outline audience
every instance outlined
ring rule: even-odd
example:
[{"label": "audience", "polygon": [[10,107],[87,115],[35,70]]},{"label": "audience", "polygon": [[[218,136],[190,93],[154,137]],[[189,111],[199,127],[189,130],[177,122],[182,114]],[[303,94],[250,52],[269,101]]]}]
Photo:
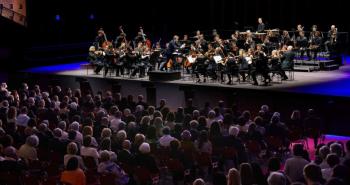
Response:
[{"label": "audience", "polygon": [[[49,169],[55,168],[61,176],[56,175],[56,181],[76,185],[95,184],[89,182],[91,170],[97,175],[113,174],[115,178],[115,184],[135,184],[135,169],[142,168],[149,178],[147,183],[157,182],[175,184],[191,184],[195,185],[214,184],[223,184],[225,173],[227,185],[275,185],[304,184],[308,185],[327,184],[349,184],[350,152],[350,141],[345,142],[318,143],[323,130],[322,120],[313,109],[308,110],[306,118],[301,110],[295,110],[287,121],[287,116],[270,109],[268,105],[262,105],[257,113],[250,110],[242,110],[235,104],[226,108],[226,102],[221,100],[213,107],[207,101],[204,107],[197,108],[192,99],[187,99],[184,107],[168,107],[166,99],[161,99],[158,106],[148,104],[142,95],[137,96],[137,101],[130,95],[124,98],[121,93],[100,92],[95,95],[78,90],[64,89],[57,85],[43,90],[38,84],[32,88],[24,83],[18,91],[9,91],[7,85],[3,83],[0,88],[0,172],[30,175],[39,175],[33,171],[32,163],[36,162],[41,165],[40,179],[44,179],[52,173]],[[294,140],[289,135],[297,131],[314,139],[316,151],[315,156],[304,148],[303,144],[295,143],[289,144]],[[93,170],[85,160],[91,156],[96,165]],[[204,167],[200,160],[204,155],[208,158]],[[292,156],[288,155],[290,146],[292,146]],[[172,182],[169,182],[167,176],[172,176]],[[269,139],[273,136],[275,144]],[[276,142],[281,144],[276,148]],[[182,170],[175,171],[175,167]],[[178,163],[174,165],[170,161]]]}]

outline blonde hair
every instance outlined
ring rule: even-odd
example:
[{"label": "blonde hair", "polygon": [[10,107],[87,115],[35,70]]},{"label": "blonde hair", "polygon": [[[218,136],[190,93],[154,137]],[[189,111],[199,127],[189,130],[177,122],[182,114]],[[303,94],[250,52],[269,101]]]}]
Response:
[{"label": "blonde hair", "polygon": [[89,52],[93,52],[97,50],[96,49],[95,46],[90,46],[89,48]]}]

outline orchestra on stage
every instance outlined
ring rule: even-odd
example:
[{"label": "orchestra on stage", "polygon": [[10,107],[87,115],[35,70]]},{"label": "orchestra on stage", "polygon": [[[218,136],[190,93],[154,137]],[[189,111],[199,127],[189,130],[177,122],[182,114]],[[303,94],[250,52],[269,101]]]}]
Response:
[{"label": "orchestra on stage", "polygon": [[304,31],[303,25],[297,25],[296,31],[291,31],[276,29],[267,29],[263,22],[262,18],[258,18],[258,24],[256,30],[236,31],[232,34],[230,38],[222,38],[218,31],[214,29],[211,35],[205,35],[198,30],[193,36],[188,35],[184,35],[180,38],[178,35],[174,35],[171,41],[162,44],[161,38],[152,44],[150,40],[141,27],[137,35],[134,39],[129,39],[121,26],[119,28],[119,35],[112,41],[108,40],[106,33],[102,28],[98,31],[96,38],[89,50],[88,60],[94,67],[94,71],[97,75],[102,71],[103,75],[120,76],[138,77],[142,78],[146,76],[148,72],[156,70],[165,71],[177,70],[189,74],[198,82],[206,82],[208,78],[218,81],[222,83],[232,84],[234,79],[239,82],[250,81],[254,85],[258,85],[259,80],[265,85],[270,85],[272,76],[278,76],[283,80],[287,80],[286,71],[293,71],[295,57],[305,57],[309,60],[315,60],[319,53],[322,52],[331,54],[335,52],[337,43],[338,32],[335,25],[331,25],[329,31],[325,34],[317,29],[317,25],[313,25],[310,31]]}]

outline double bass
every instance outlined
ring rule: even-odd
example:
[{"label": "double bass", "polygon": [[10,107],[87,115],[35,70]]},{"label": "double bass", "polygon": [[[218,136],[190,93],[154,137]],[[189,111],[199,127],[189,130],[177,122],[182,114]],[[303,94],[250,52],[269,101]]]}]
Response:
[{"label": "double bass", "polygon": [[102,44],[102,48],[106,50],[107,49],[111,46],[113,46],[111,41],[108,41],[106,34],[103,30],[102,27],[99,31],[100,33],[101,31],[104,37],[104,41],[105,40]]}]

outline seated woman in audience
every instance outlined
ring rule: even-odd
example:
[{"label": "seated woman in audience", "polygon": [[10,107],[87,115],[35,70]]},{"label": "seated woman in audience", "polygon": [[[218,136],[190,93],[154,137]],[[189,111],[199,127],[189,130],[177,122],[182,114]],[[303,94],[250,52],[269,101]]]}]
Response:
[{"label": "seated woman in audience", "polygon": [[96,147],[98,147],[98,144],[96,140],[93,136],[93,128],[90,126],[84,126],[82,131],[83,137],[87,136],[91,136],[91,146]]},{"label": "seated woman in audience", "polygon": [[85,167],[82,159],[81,156],[77,155],[78,151],[78,147],[76,143],[74,142],[72,142],[67,145],[67,153],[68,154],[64,155],[64,166],[66,167],[70,158],[75,157],[78,159],[79,166],[81,169],[85,169]]},{"label": "seated woman in audience", "polygon": [[64,183],[68,183],[71,185],[86,185],[86,178],[84,173],[83,170],[79,168],[79,163],[77,158],[75,157],[73,157],[69,159],[67,165],[65,169],[66,170],[62,172],[61,176],[60,181]]},{"label": "seated woman in audience", "polygon": [[252,168],[250,164],[248,163],[242,163],[240,166],[240,171],[239,171],[241,179],[241,185],[253,185],[255,181]]},{"label": "seated woman in audience", "polygon": [[158,173],[159,171],[158,167],[157,166],[156,162],[153,156],[150,155],[151,150],[149,144],[144,142],[139,147],[139,153],[135,155],[135,163],[138,167],[139,166],[143,167],[147,169],[152,173]]},{"label": "seated woman in audience", "polygon": [[116,156],[115,152],[111,151],[111,139],[109,138],[104,138],[101,142],[100,146],[99,155],[100,155],[102,151],[107,151],[110,155],[110,159],[113,161],[117,161],[117,154]]},{"label": "seated woman in audience", "polygon": [[27,165],[30,161],[34,160],[36,160],[38,159],[36,147],[37,147],[39,143],[39,139],[36,135],[32,135],[28,137],[27,136],[26,143],[21,146],[18,151],[18,156],[26,161]]},{"label": "seated woman in audience", "polygon": [[228,171],[227,178],[227,185],[241,185],[241,178],[239,173],[237,169],[236,168],[232,168]]},{"label": "seated woman in audience", "polygon": [[103,150],[100,154],[100,163],[99,163],[97,171],[102,174],[105,173],[111,174],[115,175],[115,185],[124,185],[128,183],[129,179],[128,175],[123,171],[123,169],[118,166],[115,162],[111,161],[110,155],[109,151]]},{"label": "seated woman in audience", "polygon": [[208,132],[204,130],[203,129],[200,133],[199,138],[195,141],[195,145],[198,152],[201,153],[205,153],[209,155],[213,154],[212,153],[212,145],[210,141],[209,140],[208,136]]},{"label": "seated woman in audience", "polygon": [[99,154],[96,148],[92,147],[91,145],[92,137],[90,136],[85,136],[83,140],[83,145],[80,150],[80,155],[83,157],[92,157],[95,161],[97,166],[98,162]]},{"label": "seated woman in audience", "polygon": [[3,151],[0,150],[1,153],[2,151],[3,156],[1,157],[0,164],[0,172],[12,172],[19,175],[26,169],[26,166],[24,162],[18,158],[16,151],[17,152],[15,148],[10,146],[3,149]]}]

